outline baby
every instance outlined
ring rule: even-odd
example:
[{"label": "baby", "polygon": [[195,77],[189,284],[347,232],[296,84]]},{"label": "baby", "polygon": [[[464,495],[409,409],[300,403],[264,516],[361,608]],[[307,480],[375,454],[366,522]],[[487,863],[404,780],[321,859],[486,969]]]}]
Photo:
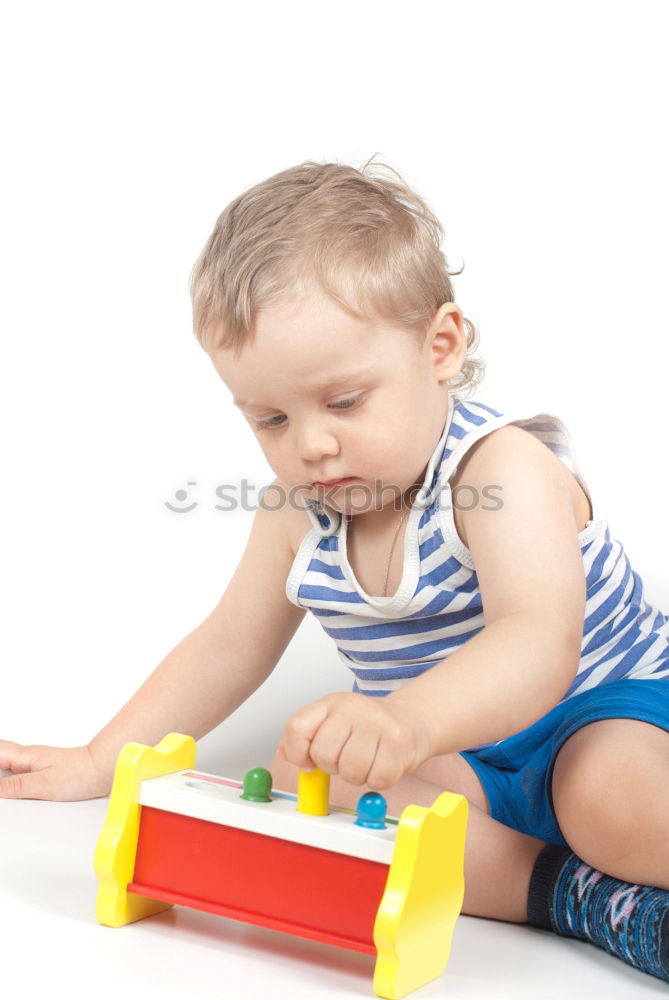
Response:
[{"label": "baby", "polygon": [[69,800],[108,795],[117,753],[127,741],[155,744],[170,730],[200,738],[228,717],[269,676],[308,610],[315,614],[355,678],[352,691],[324,697],[289,718],[271,767],[275,786],[294,790],[299,768],[320,767],[332,776],[331,799],[352,807],[364,791],[381,790],[395,816],[409,803],[430,805],[444,789],[465,795],[470,803],[463,913],[535,925],[590,942],[669,982],[669,806],[663,789],[669,772],[669,619],[645,600],[642,582],[603,519],[578,468],[567,429],[555,415],[508,414],[467,398],[482,378],[477,332],[455,304],[438,219],[391,168],[305,162],[243,192],[223,211],[192,273],[195,333],[243,414],[276,476],[262,497],[243,556],[217,607],[174,648],[127,704],[87,746],[68,749],[0,742],[1,796]]}]

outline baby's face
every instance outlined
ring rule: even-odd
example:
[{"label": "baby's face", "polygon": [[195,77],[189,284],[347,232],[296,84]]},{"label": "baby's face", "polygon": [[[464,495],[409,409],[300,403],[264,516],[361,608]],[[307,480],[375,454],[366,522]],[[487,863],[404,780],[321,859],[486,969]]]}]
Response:
[{"label": "baby's face", "polygon": [[[451,303],[440,326],[449,328],[446,360],[433,347],[433,335],[423,340],[418,332],[393,326],[382,320],[360,320],[349,315],[323,293],[313,292],[307,297],[283,301],[257,313],[255,338],[236,359],[230,349],[213,351],[210,356],[215,367],[256,436],[268,462],[279,479],[298,496],[324,500],[333,509],[352,515],[399,509],[398,496],[421,484],[430,458],[442,432],[448,408],[447,383],[461,368],[465,348],[461,312]],[[349,482],[337,487],[320,487],[314,484],[347,478]],[[437,336],[444,354],[445,335]]]}]

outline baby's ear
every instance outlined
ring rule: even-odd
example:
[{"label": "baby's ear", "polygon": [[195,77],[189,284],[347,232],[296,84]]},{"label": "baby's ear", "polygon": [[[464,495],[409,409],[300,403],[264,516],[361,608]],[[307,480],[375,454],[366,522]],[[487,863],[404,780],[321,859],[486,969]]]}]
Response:
[{"label": "baby's ear", "polygon": [[434,316],[428,332],[433,362],[440,380],[452,379],[461,370],[466,354],[467,345],[462,312],[455,303],[445,303],[437,311]]}]

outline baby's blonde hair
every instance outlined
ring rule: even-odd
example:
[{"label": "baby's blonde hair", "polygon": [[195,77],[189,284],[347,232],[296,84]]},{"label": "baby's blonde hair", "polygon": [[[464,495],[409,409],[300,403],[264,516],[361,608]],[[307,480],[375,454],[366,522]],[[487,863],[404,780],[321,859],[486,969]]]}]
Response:
[{"label": "baby's blonde hair", "polygon": [[[254,336],[253,325],[257,311],[288,295],[307,291],[314,283],[351,315],[361,319],[379,318],[425,333],[434,314],[443,303],[454,301],[450,275],[445,257],[440,248],[444,233],[439,221],[421,197],[406,184],[396,170],[371,158],[361,169],[339,163],[307,161],[279,173],[243,192],[224,209],[193,269],[190,280],[194,333],[204,349],[232,348],[237,357]],[[478,348],[479,337],[475,325],[465,317],[467,355],[459,375],[449,382],[449,389],[461,395],[472,391],[484,376],[484,360],[469,356]]]}]

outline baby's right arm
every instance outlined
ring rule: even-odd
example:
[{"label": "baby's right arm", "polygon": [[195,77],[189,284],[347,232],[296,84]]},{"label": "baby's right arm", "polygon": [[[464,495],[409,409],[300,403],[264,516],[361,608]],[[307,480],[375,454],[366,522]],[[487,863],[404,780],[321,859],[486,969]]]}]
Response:
[{"label": "baby's right arm", "polygon": [[255,515],[248,542],[238,566],[220,601],[206,619],[175,646],[116,716],[86,746],[63,748],[0,741],[0,767],[15,773],[0,780],[0,797],[62,800],[77,800],[104,796],[110,792],[116,758],[124,743],[136,742],[154,746],[169,732],[181,732],[198,740],[225,719],[251,695],[271,673],[306,613],[289,602],[285,594],[285,584],[294,556],[290,530],[293,513],[286,505],[274,511],[259,507]]}]

